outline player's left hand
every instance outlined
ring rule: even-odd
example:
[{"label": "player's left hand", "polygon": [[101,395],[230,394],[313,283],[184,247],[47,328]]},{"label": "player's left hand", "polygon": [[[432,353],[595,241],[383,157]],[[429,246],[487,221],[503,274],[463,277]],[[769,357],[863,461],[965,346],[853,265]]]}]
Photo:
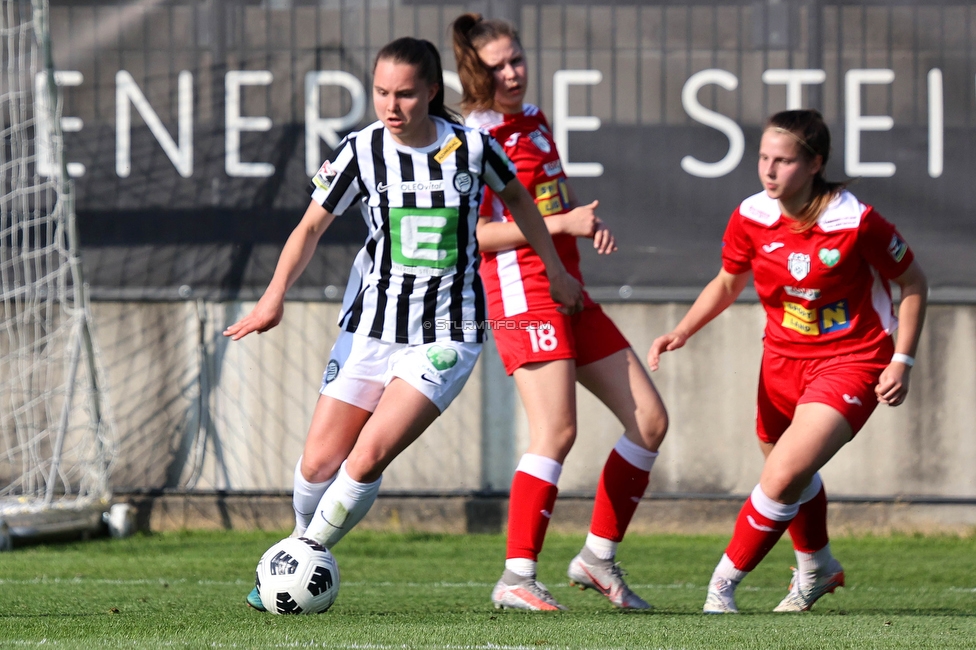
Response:
[{"label": "player's left hand", "polygon": [[902,404],[908,393],[911,367],[899,362],[891,362],[881,374],[875,392],[879,403],[895,406]]},{"label": "player's left hand", "polygon": [[269,330],[279,324],[283,316],[284,310],[283,300],[276,296],[266,292],[248,315],[224,330],[223,335],[237,341],[252,332],[262,333]]},{"label": "player's left hand", "polygon": [[610,230],[602,220],[597,219],[596,228],[593,237],[593,245],[599,254],[609,254],[618,250],[616,245],[614,236]]}]

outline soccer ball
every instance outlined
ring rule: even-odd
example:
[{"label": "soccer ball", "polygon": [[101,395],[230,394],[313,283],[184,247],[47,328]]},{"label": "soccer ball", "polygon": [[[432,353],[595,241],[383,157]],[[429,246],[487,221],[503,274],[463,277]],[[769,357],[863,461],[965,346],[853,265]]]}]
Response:
[{"label": "soccer ball", "polygon": [[310,539],[303,537],[282,539],[266,551],[259,562],[256,571],[256,586],[266,609],[274,614],[312,614],[325,612],[334,602],[338,594],[340,580],[338,567],[334,557],[325,547]]}]

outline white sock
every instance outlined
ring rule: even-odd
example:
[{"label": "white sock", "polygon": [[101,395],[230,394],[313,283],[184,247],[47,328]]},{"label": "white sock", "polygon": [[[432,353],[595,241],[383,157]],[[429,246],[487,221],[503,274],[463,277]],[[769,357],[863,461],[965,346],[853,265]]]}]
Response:
[{"label": "white sock", "polygon": [[302,456],[295,467],[294,479],[293,506],[296,524],[291,537],[299,537],[304,535],[320,501],[322,496],[335,479],[335,475],[323,482],[313,483],[306,480],[301,471]]},{"label": "white sock", "polygon": [[505,568],[523,577],[531,578],[535,578],[537,569],[537,561],[523,558],[511,558],[505,560]]},{"label": "white sock", "polygon": [[366,515],[376,498],[382,481],[382,477],[371,483],[361,483],[352,479],[346,471],[344,461],[333,483],[323,494],[305,535],[330,549]]},{"label": "white sock", "polygon": [[616,550],[618,546],[617,542],[588,533],[586,539],[585,546],[598,558],[604,560],[612,560],[615,556]]},{"label": "white sock", "polygon": [[816,580],[817,575],[827,568],[833,558],[829,543],[825,547],[813,553],[808,553],[796,550],[795,553],[797,559],[798,579],[803,584],[811,583]]},{"label": "white sock", "polygon": [[752,503],[758,513],[769,519],[776,521],[790,521],[796,516],[800,506],[799,502],[791,504],[783,504],[775,501],[766,495],[759,484],[757,484],[751,494]]},{"label": "white sock", "polygon": [[658,452],[653,452],[646,449],[631,441],[623,434],[616,444],[614,449],[622,458],[635,467],[644,471],[650,472],[658,455]]},{"label": "white sock", "polygon": [[712,578],[721,577],[731,582],[736,586],[748,573],[748,571],[739,570],[725,553],[714,570]]}]

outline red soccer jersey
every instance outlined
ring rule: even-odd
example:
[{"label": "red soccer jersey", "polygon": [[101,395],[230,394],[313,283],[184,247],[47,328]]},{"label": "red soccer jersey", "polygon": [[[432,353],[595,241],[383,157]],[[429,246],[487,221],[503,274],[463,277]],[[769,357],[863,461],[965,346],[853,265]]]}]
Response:
[{"label": "red soccer jersey", "polygon": [[752,270],[757,294],[766,311],[765,346],[773,352],[789,358],[823,358],[875,349],[897,326],[892,304],[889,281],[905,272],[913,259],[913,254],[900,234],[870,206],[860,203],[851,193],[844,191],[830,203],[813,228],[801,233],[792,232],[790,219],[782,216],[776,200],[761,192],[748,198],[733,212],[723,239],[723,266],[728,273],[739,274]]},{"label": "red soccer jersey", "polygon": [[[498,141],[516,168],[518,179],[527,189],[544,217],[568,212],[571,208],[565,176],[547,120],[539,108],[525,103],[523,112],[516,114],[504,114],[493,111],[477,111],[468,116],[467,125],[485,130]],[[493,318],[509,317],[535,310],[557,306],[549,294],[549,284],[542,261],[530,246],[525,245],[508,251],[483,252],[481,270],[488,301],[489,314]],[[580,259],[575,236],[557,234],[553,239],[558,253],[567,271],[581,282]],[[494,192],[486,188],[480,210],[481,216],[489,216],[496,221],[513,221],[507,208]]]}]

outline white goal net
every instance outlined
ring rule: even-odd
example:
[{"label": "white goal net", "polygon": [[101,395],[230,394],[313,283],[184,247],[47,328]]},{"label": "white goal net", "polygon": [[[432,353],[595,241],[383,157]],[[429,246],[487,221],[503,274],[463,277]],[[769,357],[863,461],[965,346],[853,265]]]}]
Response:
[{"label": "white goal net", "polygon": [[0,523],[16,536],[16,531],[56,532],[89,525],[93,511],[107,508],[109,471],[113,454],[113,437],[105,412],[79,261],[70,182],[65,167],[61,141],[60,103],[50,53],[46,0],[3,0],[0,18],[0,230]]}]

